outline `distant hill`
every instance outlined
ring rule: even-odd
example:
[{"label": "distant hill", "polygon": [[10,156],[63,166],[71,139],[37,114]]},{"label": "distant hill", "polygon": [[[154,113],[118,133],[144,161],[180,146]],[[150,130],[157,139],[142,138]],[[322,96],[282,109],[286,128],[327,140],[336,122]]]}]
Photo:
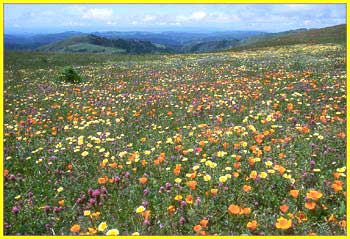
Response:
[{"label": "distant hill", "polygon": [[5,34],[4,37],[4,45],[5,49],[12,50],[32,50],[39,47],[50,43],[64,40],[73,36],[81,35],[84,33],[73,31],[69,31],[67,32],[60,33],[54,34],[47,34],[25,35],[13,35]]},{"label": "distant hill", "polygon": [[[139,40],[144,41],[148,41],[156,45],[162,45],[174,49],[172,50],[178,52],[186,45],[194,45],[203,42],[227,40],[232,40],[236,39],[240,40],[263,33],[258,31],[235,31],[213,32],[206,33],[180,32],[175,32],[169,31],[156,33],[158,32],[131,31],[127,32],[111,31],[95,32],[90,34],[110,39]],[[88,35],[85,33],[74,31],[62,32],[64,33],[48,34],[24,35],[15,35],[5,34],[5,50],[32,50],[51,43],[65,40],[74,36]]]},{"label": "distant hill", "polygon": [[264,33],[265,32],[253,31],[234,31],[212,32],[204,33],[182,32],[175,32],[169,31],[157,33],[149,32],[124,32],[111,31],[107,32],[95,32],[91,34],[103,37],[114,39],[133,39],[144,40],[149,41],[153,43],[160,44],[178,49],[184,45],[210,41],[231,40],[236,39],[240,40],[245,38]]},{"label": "distant hill", "polygon": [[110,39],[90,34],[88,35],[83,35],[75,36],[65,40],[48,44],[37,48],[38,51],[59,52],[70,52],[103,53],[133,53],[137,54],[148,53],[164,53],[171,52],[171,50],[163,46],[153,44],[148,41],[133,40],[115,39]]},{"label": "distant hill", "polygon": [[203,41],[203,42],[187,44],[181,48],[181,52],[188,53],[195,53],[212,52],[221,51],[233,48],[238,45],[240,41],[236,39],[232,39],[234,40],[228,40],[208,41]]},{"label": "distant hill", "polygon": [[122,32],[115,31],[101,32],[96,32],[89,34],[73,31],[54,34],[20,35],[4,35],[4,45],[6,50],[31,50],[48,51],[71,52],[122,53],[191,53],[212,52],[232,50],[238,51],[239,50],[250,49],[273,46],[277,46],[299,44],[336,43],[345,44],[346,40],[346,24],[318,29],[307,29],[305,28],[276,33],[268,33],[256,31],[231,31],[200,33],[182,32],[142,32],[138,31]]},{"label": "distant hill", "polygon": [[346,25],[344,24],[338,25],[324,28],[316,29],[299,29],[291,31],[276,33],[264,34],[250,37],[244,40],[235,48],[232,50],[237,50],[253,48],[257,48],[274,46],[278,46],[300,44],[316,44],[333,43],[346,44]]}]

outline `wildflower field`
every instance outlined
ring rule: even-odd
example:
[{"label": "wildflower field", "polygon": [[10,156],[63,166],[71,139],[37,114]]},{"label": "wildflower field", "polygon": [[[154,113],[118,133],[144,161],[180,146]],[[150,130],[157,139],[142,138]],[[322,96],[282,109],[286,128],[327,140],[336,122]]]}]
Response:
[{"label": "wildflower field", "polygon": [[[179,55],[116,55],[5,52],[4,85],[4,232],[8,235],[24,234],[49,235],[301,235],[346,235],[346,92],[345,48],[341,45],[297,45],[233,52]],[[83,77],[83,82],[74,84],[61,82],[55,79],[65,65],[71,65]]]}]

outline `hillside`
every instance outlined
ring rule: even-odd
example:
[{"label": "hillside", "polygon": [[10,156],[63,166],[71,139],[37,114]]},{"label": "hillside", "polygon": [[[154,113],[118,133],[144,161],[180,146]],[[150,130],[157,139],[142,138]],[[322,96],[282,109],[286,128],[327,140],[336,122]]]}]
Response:
[{"label": "hillside", "polygon": [[67,31],[67,32],[52,34],[47,34],[25,35],[15,35],[5,34],[4,37],[4,45],[5,49],[12,50],[32,50],[41,46],[55,42],[61,41],[77,35],[81,35],[84,33],[73,31]]},{"label": "hillside", "polygon": [[97,32],[91,33],[95,35],[112,39],[133,39],[149,41],[153,43],[161,44],[170,47],[175,47],[183,46],[189,44],[193,44],[201,42],[217,41],[224,40],[231,40],[236,39],[240,40],[257,35],[263,34],[265,32],[253,31],[234,31],[212,32],[205,33],[189,32],[177,32],[169,31],[157,33],[151,32],[127,32],[109,31],[107,32]]},{"label": "hillside", "polygon": [[96,32],[89,34],[73,31],[54,34],[22,35],[4,35],[4,45],[6,50],[34,50],[45,51],[68,52],[113,53],[193,53],[215,52],[230,50],[238,51],[240,50],[274,46],[301,44],[315,44],[336,43],[345,44],[346,38],[346,24],[318,29],[299,29],[276,33],[267,33],[255,31],[237,31],[215,32],[204,33],[178,32],[139,32],[135,31],[125,32],[112,31],[104,32]]},{"label": "hillside", "polygon": [[[263,32],[255,31],[234,31],[212,32],[202,33],[204,32],[175,32],[171,31],[159,32],[133,31],[126,32],[116,31],[104,31],[102,32],[94,32],[89,34],[101,37],[117,40],[117,39],[132,40],[148,41],[154,44],[160,44],[179,52],[181,48],[187,45],[189,46],[203,42],[228,40],[232,40],[236,39],[241,40],[258,35],[263,34]],[[74,31],[61,32],[63,33],[47,34],[4,34],[5,50],[31,50],[52,43],[68,39],[74,36],[85,35],[88,33]]]},{"label": "hillside", "polygon": [[329,43],[344,44],[346,43],[346,25],[344,24],[318,29],[304,29],[306,28],[299,29],[276,33],[264,33],[240,39],[230,39],[229,36],[225,36],[231,40],[208,41],[203,40],[202,42],[188,44],[182,47],[182,52],[212,52],[228,50],[240,50],[265,47],[280,46],[300,44],[325,44]]},{"label": "hillside", "polygon": [[300,44],[319,44],[332,43],[345,44],[346,40],[346,25],[344,24],[323,28],[317,29],[308,29],[310,30],[303,29],[271,34],[264,34],[255,36],[248,38],[241,42],[239,46],[232,49],[237,50],[255,48],[267,47],[274,46],[291,45]]},{"label": "hillside", "polygon": [[239,40],[235,39],[231,40],[225,40],[211,41],[207,41],[196,43],[188,44],[184,46],[181,48],[181,52],[188,53],[197,53],[212,52],[221,51],[233,48],[239,44]]},{"label": "hillside", "polygon": [[37,48],[38,51],[59,52],[74,52],[97,53],[133,53],[137,54],[146,53],[164,53],[171,52],[171,50],[165,47],[158,45],[153,44],[148,41],[133,40],[113,39],[109,39],[89,34],[91,35],[82,35],[73,37],[62,41],[51,43],[47,45]]}]

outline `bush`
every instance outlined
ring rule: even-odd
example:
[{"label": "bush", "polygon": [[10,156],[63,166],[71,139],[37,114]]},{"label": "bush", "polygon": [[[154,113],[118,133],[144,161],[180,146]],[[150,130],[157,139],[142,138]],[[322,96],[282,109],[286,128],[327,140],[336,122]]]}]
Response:
[{"label": "bush", "polygon": [[83,80],[81,76],[76,72],[72,66],[67,66],[63,68],[58,78],[61,81],[72,83],[81,83]]}]

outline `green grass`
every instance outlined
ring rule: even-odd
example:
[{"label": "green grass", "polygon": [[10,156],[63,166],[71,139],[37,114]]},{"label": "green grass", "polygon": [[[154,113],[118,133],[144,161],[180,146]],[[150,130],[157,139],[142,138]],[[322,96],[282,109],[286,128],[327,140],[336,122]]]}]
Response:
[{"label": "green grass", "polygon": [[51,43],[37,48],[38,51],[51,52],[65,52],[72,53],[77,52],[100,53],[116,54],[121,53],[139,54],[152,53],[164,53],[169,52],[169,49],[164,46],[159,46],[155,45],[150,42],[146,41],[129,40],[121,39],[110,39],[89,34],[91,35],[72,36],[73,37],[60,41]]},{"label": "green grass", "polygon": [[285,46],[299,44],[341,44],[345,46],[346,42],[346,24],[338,25],[319,29],[315,29],[296,31],[285,32],[273,34],[266,34],[254,36],[243,41],[240,46],[232,49],[235,51],[240,51],[246,49],[258,49],[264,47]]},{"label": "green grass", "polygon": [[80,43],[76,44],[73,44],[61,50],[64,52],[70,52],[75,53],[73,52],[99,53],[115,54],[118,53],[125,53],[126,51],[122,49],[115,48],[109,47],[105,47],[91,44],[87,43]]}]

